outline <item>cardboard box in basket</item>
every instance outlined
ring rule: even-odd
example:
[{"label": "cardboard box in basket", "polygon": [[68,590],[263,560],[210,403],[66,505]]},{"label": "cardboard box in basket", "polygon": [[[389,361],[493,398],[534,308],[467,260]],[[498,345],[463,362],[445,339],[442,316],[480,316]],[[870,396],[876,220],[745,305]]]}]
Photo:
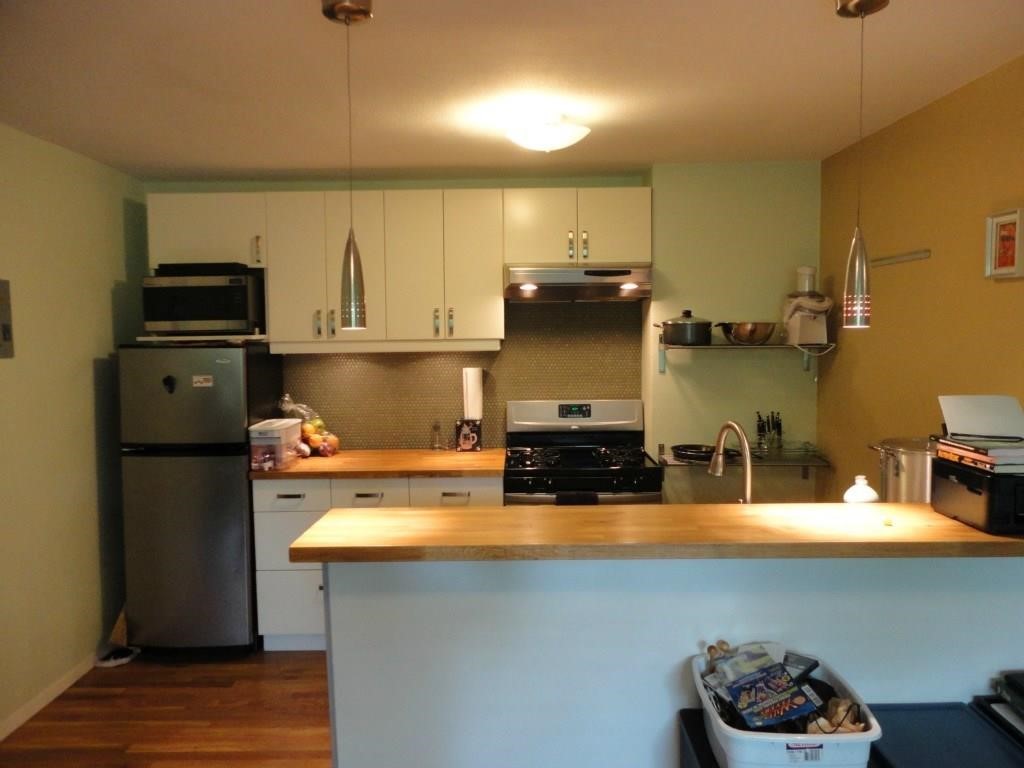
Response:
[{"label": "cardboard box in basket", "polygon": [[692,669],[702,707],[706,731],[715,757],[722,768],[762,768],[809,763],[821,768],[866,768],[869,759],[871,743],[881,737],[880,725],[869,709],[847,682],[821,660],[813,676],[830,684],[840,696],[852,699],[860,706],[860,719],[869,726],[865,731],[856,733],[822,734],[807,734],[755,732],[734,728],[724,722],[714,702],[715,694],[708,690],[702,679],[707,663],[706,655],[692,657]]},{"label": "cardboard box in basket", "polygon": [[297,418],[281,418],[261,421],[249,427],[250,447],[250,466],[253,471],[267,471],[285,468],[298,457],[296,446],[301,438],[301,420]]}]

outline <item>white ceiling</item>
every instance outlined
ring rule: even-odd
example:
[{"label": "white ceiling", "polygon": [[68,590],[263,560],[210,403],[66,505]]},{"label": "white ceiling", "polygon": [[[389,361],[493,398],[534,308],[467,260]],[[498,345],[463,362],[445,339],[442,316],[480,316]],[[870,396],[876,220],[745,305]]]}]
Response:
[{"label": "white ceiling", "polygon": [[[363,178],[634,173],[657,163],[775,159],[822,159],[857,140],[859,21],[836,17],[833,0],[402,0],[376,0],[373,21],[351,28],[355,174]],[[219,179],[344,178],[348,155],[345,97],[345,27],[325,20],[316,0],[0,0],[0,121],[145,179]],[[870,134],[1024,53],[1024,0],[892,0],[889,8],[865,20],[865,133]],[[497,131],[467,127],[464,114],[475,104],[520,89],[543,90],[567,99],[569,116],[591,125],[592,134],[574,147],[549,154],[529,152],[512,145]]]}]

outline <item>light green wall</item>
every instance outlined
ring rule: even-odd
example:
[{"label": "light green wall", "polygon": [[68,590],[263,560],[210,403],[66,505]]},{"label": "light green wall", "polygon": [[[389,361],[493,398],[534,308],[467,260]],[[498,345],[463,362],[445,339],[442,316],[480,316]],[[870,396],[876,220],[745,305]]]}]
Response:
[{"label": "light green wall", "polygon": [[138,282],[145,260],[144,213],[141,183],[73,153],[0,124],[0,277],[11,282],[15,358],[0,360],[0,497],[3,501],[0,522],[0,726],[4,726],[89,659],[105,636],[120,605],[120,525],[114,368],[110,355],[139,322]]},{"label": "light green wall", "polygon": [[[801,353],[788,349],[668,350],[666,374],[657,372],[657,331],[651,323],[678,316],[683,308],[691,309],[695,316],[713,321],[781,321],[784,298],[796,287],[796,266],[818,264],[820,171],[817,162],[766,162],[756,163],[666,165],[653,168],[654,293],[645,325],[643,391],[648,410],[647,437],[649,451],[661,444],[713,442],[721,423],[732,418],[754,438],[757,412],[781,411],[787,439],[814,441],[816,431],[816,364],[804,372]],[[721,341],[719,328],[712,334]]]}]

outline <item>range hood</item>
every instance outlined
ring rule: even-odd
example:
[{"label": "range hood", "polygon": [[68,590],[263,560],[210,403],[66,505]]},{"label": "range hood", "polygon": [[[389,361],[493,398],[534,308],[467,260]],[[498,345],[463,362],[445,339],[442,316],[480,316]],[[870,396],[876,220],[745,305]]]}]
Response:
[{"label": "range hood", "polygon": [[566,267],[560,266],[505,266],[505,277],[504,297],[511,301],[553,302],[578,301],[633,301],[651,297],[651,266]]}]

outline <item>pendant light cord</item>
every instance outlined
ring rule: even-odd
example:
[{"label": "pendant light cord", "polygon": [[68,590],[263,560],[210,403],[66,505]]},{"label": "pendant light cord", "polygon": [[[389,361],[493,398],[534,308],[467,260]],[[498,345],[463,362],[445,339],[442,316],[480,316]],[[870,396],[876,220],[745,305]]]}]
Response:
[{"label": "pendant light cord", "polygon": [[865,14],[862,10],[860,17],[860,71],[859,75],[858,142],[859,147],[858,158],[858,178],[856,223],[859,228],[861,210],[862,186],[864,171],[863,121],[864,83],[864,36]]},{"label": "pendant light cord", "polygon": [[354,226],[353,182],[352,151],[352,104],[351,81],[351,50],[350,35],[351,19],[347,16],[345,21],[346,29],[346,64],[347,86],[346,91],[347,95],[348,117],[348,170],[350,213],[350,231]]}]

